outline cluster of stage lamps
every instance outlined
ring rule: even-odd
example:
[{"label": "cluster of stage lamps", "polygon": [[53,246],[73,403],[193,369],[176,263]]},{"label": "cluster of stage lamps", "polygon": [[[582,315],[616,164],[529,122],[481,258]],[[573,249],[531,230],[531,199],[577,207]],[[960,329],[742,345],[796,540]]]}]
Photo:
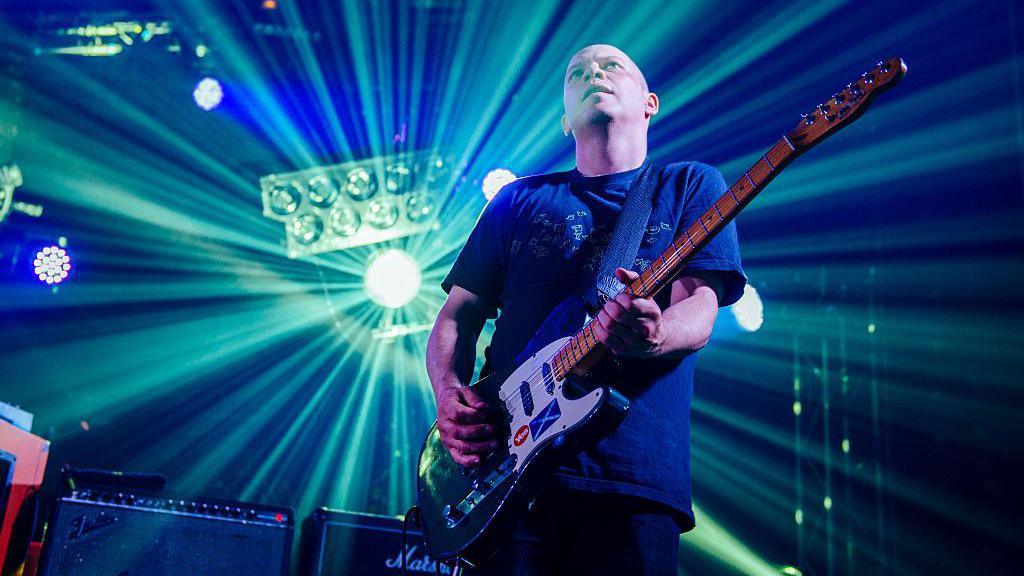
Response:
[{"label": "cluster of stage lamps", "polygon": [[71,260],[66,250],[55,245],[46,247],[37,252],[33,264],[34,273],[38,279],[48,285],[54,285],[59,284],[68,278],[71,267]]}]

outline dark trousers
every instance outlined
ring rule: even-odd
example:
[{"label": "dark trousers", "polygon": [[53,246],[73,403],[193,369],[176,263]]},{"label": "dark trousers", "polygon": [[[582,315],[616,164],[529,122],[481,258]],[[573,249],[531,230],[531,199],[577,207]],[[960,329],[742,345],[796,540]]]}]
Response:
[{"label": "dark trousers", "polygon": [[676,576],[678,568],[679,527],[667,507],[646,500],[621,496],[558,490],[543,495],[518,525],[511,539],[477,571],[467,571],[466,575],[481,576],[620,575]]}]

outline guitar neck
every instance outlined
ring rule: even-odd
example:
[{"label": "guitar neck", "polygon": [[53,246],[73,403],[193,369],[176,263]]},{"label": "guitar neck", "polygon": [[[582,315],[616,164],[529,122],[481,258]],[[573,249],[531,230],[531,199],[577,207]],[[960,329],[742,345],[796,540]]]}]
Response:
[{"label": "guitar neck", "polygon": [[[673,241],[661,255],[637,278],[623,290],[642,298],[652,298],[681,272],[687,262],[748,205],[758,193],[780,173],[799,153],[787,135],[780,139],[756,162],[692,225]],[[573,372],[582,373],[607,353],[606,347],[597,340],[593,327],[596,320],[592,319],[570,339],[553,357],[555,376],[561,379]]]}]

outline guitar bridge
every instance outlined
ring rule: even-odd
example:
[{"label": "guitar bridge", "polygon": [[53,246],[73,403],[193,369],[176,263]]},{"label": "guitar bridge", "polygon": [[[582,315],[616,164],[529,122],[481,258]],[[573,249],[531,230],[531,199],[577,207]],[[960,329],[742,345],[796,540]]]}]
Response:
[{"label": "guitar bridge", "polygon": [[449,504],[444,507],[442,514],[449,529],[454,528],[469,516],[475,507],[493,492],[494,488],[502,484],[514,471],[518,457],[514,454],[507,457],[500,465],[481,477],[477,477],[472,484],[472,490],[454,507]]}]

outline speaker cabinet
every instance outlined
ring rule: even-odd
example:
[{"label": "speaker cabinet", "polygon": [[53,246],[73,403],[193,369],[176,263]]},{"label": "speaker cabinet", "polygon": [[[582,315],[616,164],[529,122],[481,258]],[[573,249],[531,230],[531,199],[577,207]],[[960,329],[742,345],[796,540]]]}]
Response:
[{"label": "speaker cabinet", "polygon": [[293,529],[292,512],[287,509],[240,502],[170,498],[129,492],[79,490],[58,498],[44,548],[40,574],[44,576],[107,576],[125,574],[136,576],[175,576],[188,574],[220,576],[282,576],[287,574]]}]

